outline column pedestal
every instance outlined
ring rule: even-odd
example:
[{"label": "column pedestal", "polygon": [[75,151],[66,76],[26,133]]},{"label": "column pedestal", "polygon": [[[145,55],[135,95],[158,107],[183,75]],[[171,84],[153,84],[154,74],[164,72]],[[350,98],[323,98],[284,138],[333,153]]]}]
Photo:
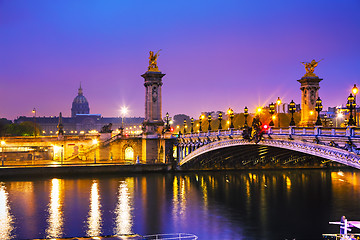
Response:
[{"label": "column pedestal", "polygon": [[316,76],[311,77],[309,76],[304,76],[300,80],[296,80],[301,83],[300,91],[301,90],[302,91],[301,100],[301,119],[300,124],[299,122],[300,127],[311,127],[315,126],[316,119],[317,117],[317,113],[315,110],[316,99],[319,97],[318,90],[320,89],[319,82],[324,80]]},{"label": "column pedestal", "polygon": [[145,88],[145,118],[143,123],[144,127],[144,135],[156,135],[161,134],[163,129],[164,123],[162,119],[162,95],[161,90],[162,82],[162,78],[165,74],[158,72],[153,72],[149,71],[142,75],[141,75],[145,80],[144,84]]}]

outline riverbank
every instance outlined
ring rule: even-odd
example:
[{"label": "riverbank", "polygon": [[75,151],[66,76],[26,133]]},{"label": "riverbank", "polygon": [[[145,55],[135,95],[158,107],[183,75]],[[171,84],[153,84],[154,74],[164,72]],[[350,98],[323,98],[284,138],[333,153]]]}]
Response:
[{"label": "riverbank", "polygon": [[166,172],[171,170],[171,164],[133,164],[129,165],[119,164],[89,164],[85,165],[59,165],[37,166],[16,166],[0,167],[0,178],[5,178],[21,176],[34,176],[38,177],[55,176],[75,176],[82,175],[105,174],[135,173],[162,172]]}]

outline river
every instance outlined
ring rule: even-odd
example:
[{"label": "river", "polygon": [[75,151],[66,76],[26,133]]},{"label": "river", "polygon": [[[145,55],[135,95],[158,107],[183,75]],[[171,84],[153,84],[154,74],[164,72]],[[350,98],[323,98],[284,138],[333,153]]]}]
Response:
[{"label": "river", "polygon": [[350,220],[360,220],[360,171],[339,171],[335,170],[279,170],[257,171],[202,172],[168,174],[147,174],[112,176],[104,175],[68,178],[32,178],[0,181],[0,239],[20,239],[86,236],[138,233],[142,235],[160,233],[193,233],[201,239],[244,239],[248,240],[321,239],[321,233],[335,233],[339,231],[338,226],[329,225],[328,221],[338,221],[343,214]]}]

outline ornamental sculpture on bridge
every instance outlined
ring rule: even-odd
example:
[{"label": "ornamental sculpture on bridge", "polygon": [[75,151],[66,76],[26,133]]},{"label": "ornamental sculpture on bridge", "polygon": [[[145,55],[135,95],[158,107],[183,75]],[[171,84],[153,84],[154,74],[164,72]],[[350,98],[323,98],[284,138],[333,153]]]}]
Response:
[{"label": "ornamental sculpture on bridge", "polygon": [[300,62],[305,66],[306,74],[305,73],[304,77],[319,77],[313,73],[315,68],[316,66],[317,68],[318,63],[323,60],[322,58],[320,61],[316,62],[314,58],[311,62]]},{"label": "ornamental sculpture on bridge", "polygon": [[157,64],[157,60],[159,55],[159,52],[162,50],[160,49],[155,55],[153,51],[148,52],[150,53],[149,60],[148,72],[149,71],[156,72],[160,72],[159,71]]}]

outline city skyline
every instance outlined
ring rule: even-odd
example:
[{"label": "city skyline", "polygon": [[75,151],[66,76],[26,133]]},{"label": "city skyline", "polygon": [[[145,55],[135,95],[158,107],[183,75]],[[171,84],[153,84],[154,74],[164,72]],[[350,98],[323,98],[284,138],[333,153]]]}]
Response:
[{"label": "city skyline", "polygon": [[359,2],[354,0],[341,3],[335,1],[270,2],[260,1],[256,2],[230,1],[225,4],[215,1],[199,2],[175,2],[159,1],[155,3],[142,3],[135,1],[130,3],[85,1],[35,1],[29,2],[13,1],[0,1],[0,30],[4,37],[0,38],[0,77],[2,85],[0,92],[0,116],[13,120],[18,116],[32,116],[32,109],[36,108],[38,116],[57,116],[61,111],[64,116],[70,116],[71,103],[76,96],[80,81],[92,113],[107,116],[121,116],[120,109],[125,105],[130,109],[129,116],[144,116],[144,105],[145,97],[142,75],[148,68],[148,52],[162,49],[158,61],[159,70],[167,75],[163,78],[163,101],[162,112],[172,115],[182,113],[196,118],[204,111],[220,110],[225,111],[230,107],[240,113],[246,105],[252,113],[257,106],[266,106],[280,97],[285,104],[293,100],[298,104],[301,98],[300,85],[297,81],[305,74],[304,66],[299,62],[324,59],[315,70],[315,74],[324,79],[320,84],[320,93],[325,109],[345,103],[353,85],[359,83],[360,69],[360,31]]}]

